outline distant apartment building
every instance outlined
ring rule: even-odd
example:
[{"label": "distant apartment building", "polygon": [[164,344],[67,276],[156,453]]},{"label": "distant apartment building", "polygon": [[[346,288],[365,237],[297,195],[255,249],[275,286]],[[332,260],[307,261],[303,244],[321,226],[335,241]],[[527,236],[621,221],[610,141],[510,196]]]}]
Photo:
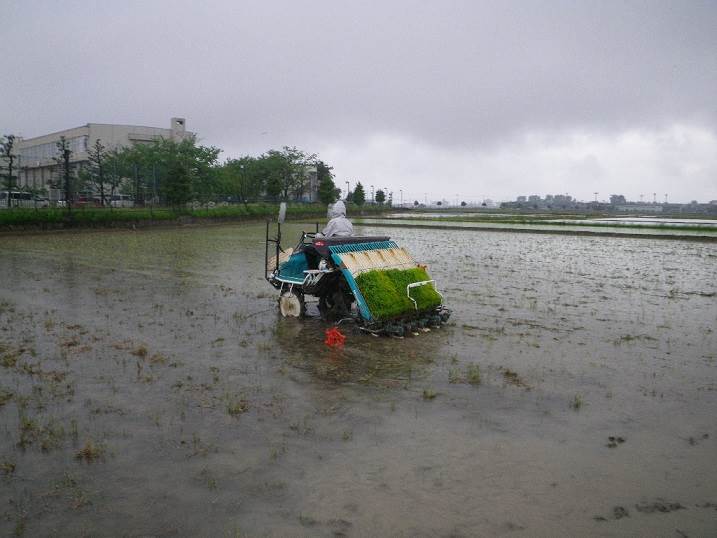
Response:
[{"label": "distant apartment building", "polygon": [[57,143],[64,135],[72,152],[70,162],[76,167],[82,167],[88,163],[88,151],[99,139],[108,150],[131,146],[137,144],[148,143],[161,138],[179,141],[192,134],[186,130],[186,122],[184,118],[172,118],[168,128],[128,125],[89,123],[83,126],[69,129],[31,138],[18,138],[16,143],[18,159],[19,185],[35,188],[47,188],[53,199],[57,195],[51,187],[57,176],[58,163],[54,159],[58,156]]}]

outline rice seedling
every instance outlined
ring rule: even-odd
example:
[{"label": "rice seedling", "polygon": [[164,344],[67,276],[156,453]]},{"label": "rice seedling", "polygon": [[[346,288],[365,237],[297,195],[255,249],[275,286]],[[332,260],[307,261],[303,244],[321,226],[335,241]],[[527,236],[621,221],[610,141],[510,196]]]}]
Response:
[{"label": "rice seedling", "polygon": [[431,279],[423,267],[405,270],[368,271],[357,276],[356,282],[367,303],[372,315],[378,319],[389,319],[397,316],[415,311],[416,307],[420,310],[426,310],[440,305],[441,301],[440,296],[430,284],[411,289],[411,297],[416,301],[416,305],[406,294],[407,285],[413,283]]}]

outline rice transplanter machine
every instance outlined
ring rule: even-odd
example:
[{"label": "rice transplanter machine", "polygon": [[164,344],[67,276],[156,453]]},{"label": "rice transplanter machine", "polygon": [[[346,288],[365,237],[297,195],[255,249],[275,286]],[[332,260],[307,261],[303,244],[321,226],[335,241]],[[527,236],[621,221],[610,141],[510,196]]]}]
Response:
[{"label": "rice transplanter machine", "polygon": [[438,327],[448,320],[451,311],[443,305],[443,298],[436,288],[435,281],[427,275],[425,266],[418,264],[406,249],[399,246],[387,236],[321,237],[316,224],[316,232],[303,232],[295,248],[281,248],[281,225],[283,220],[280,215],[275,237],[269,237],[270,223],[266,224],[265,279],[280,292],[279,307],[283,316],[303,316],[306,312],[306,296],[317,297],[319,313],[325,321],[340,322],[351,319],[363,330],[377,334],[403,336],[428,327]]}]

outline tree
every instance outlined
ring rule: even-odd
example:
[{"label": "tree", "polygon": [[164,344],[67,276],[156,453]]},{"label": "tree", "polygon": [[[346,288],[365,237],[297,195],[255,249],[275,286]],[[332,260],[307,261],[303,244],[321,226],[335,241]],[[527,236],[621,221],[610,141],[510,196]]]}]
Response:
[{"label": "tree", "polygon": [[627,203],[625,198],[624,195],[620,195],[612,194],[610,196],[610,204],[613,205],[621,204],[625,204]]},{"label": "tree", "polygon": [[319,160],[316,164],[317,171],[318,191],[318,196],[321,203],[327,205],[335,202],[338,198],[340,192],[337,188],[333,180],[332,167],[327,166],[324,162]]},{"label": "tree", "polygon": [[101,207],[106,206],[105,193],[105,184],[107,183],[105,171],[106,148],[98,138],[88,152],[88,157],[89,165],[87,169],[87,178],[89,182],[99,189]]},{"label": "tree", "polygon": [[116,192],[118,191],[123,180],[123,173],[126,166],[124,152],[121,150],[115,149],[108,152],[105,157],[104,164],[106,181],[110,188],[110,208],[112,208],[112,201]]},{"label": "tree", "polygon": [[162,139],[156,140],[149,144],[140,144],[118,150],[109,156],[107,164],[113,168],[112,175],[118,189],[134,193],[137,202],[149,188],[168,204],[176,206],[191,200],[209,200],[218,191],[219,175],[217,164],[218,156],[221,150],[217,148],[198,145],[195,137],[188,137],[180,141]]},{"label": "tree", "polygon": [[386,201],[386,196],[383,190],[380,189],[376,191],[375,195],[375,199],[377,203],[382,204]]},{"label": "tree", "polygon": [[257,199],[261,194],[264,188],[266,173],[263,158],[257,158],[249,156],[245,156],[238,159],[228,159],[218,170],[218,194],[225,196],[230,196],[238,198],[245,204],[251,199]]},{"label": "tree", "polygon": [[179,206],[190,201],[192,196],[192,181],[190,167],[186,159],[175,159],[170,162],[167,169],[167,181],[164,190],[165,197],[168,204],[174,206]]},{"label": "tree", "polygon": [[280,152],[272,150],[262,157],[262,161],[265,172],[265,189],[266,193],[272,200],[277,201],[284,193],[284,200],[288,195],[288,188],[285,182],[287,181],[286,162]]},{"label": "tree", "polygon": [[359,182],[358,182],[353,192],[352,200],[356,205],[361,206],[365,203],[365,193],[363,185]]},{"label": "tree", "polygon": [[0,137],[0,157],[5,163],[4,168],[8,170],[4,175],[4,185],[7,191],[7,207],[11,208],[11,194],[15,181],[15,177],[13,173],[13,167],[16,156],[14,153],[14,146],[16,137],[11,134],[4,137]]},{"label": "tree", "polygon": [[419,202],[416,200],[414,200],[414,204],[413,202],[414,207],[418,207],[419,206]]},{"label": "tree", "polygon": [[461,202],[461,207],[466,207],[467,205],[468,204],[464,201]]},{"label": "tree", "polygon": [[269,160],[271,170],[270,175],[267,179],[267,194],[271,190],[274,197],[280,194],[283,200],[288,200],[291,196],[300,201],[306,189],[307,170],[316,159],[316,155],[308,155],[295,147],[284,146],[281,151],[277,150],[269,150],[266,155]]},{"label": "tree", "polygon": [[71,214],[73,195],[72,184],[73,180],[70,162],[72,151],[69,147],[69,144],[64,136],[61,136],[59,141],[56,142],[57,156],[53,158],[59,165],[62,177],[60,181],[61,189],[63,191],[66,208],[69,216]]}]

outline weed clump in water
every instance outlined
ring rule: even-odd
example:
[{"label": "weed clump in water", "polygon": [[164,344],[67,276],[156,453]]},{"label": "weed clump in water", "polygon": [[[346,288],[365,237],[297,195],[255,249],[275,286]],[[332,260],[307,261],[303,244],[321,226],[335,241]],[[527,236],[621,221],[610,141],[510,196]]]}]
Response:
[{"label": "weed clump in water", "polygon": [[96,443],[91,440],[87,440],[82,448],[76,453],[75,457],[79,460],[83,460],[88,463],[90,463],[99,459],[104,455],[105,449],[103,445]]},{"label": "weed clump in water", "polygon": [[575,394],[574,398],[573,399],[570,404],[570,406],[573,410],[577,411],[583,406],[584,402],[582,396],[579,394]]},{"label": "weed clump in water", "polygon": [[15,463],[5,461],[1,463],[0,464],[0,471],[3,475],[8,476],[12,475],[15,471],[16,467]]},{"label": "weed clump in water", "polygon": [[503,373],[504,381],[508,384],[523,388],[529,390],[530,388],[520,377],[517,372],[511,370],[506,368]]},{"label": "weed clump in water", "polygon": [[3,389],[0,389],[0,408],[2,407],[9,401],[13,398],[14,394],[11,392],[7,391]]},{"label": "weed clump in water", "polygon": [[422,395],[423,399],[428,400],[432,400],[436,398],[437,394],[437,392],[432,389],[424,389]]},{"label": "weed clump in water", "polygon": [[145,345],[141,345],[131,352],[131,354],[136,356],[142,359],[144,359],[147,357],[148,353],[147,347]]},{"label": "weed clump in water", "polygon": [[239,400],[229,400],[226,407],[227,413],[232,416],[237,416],[242,414],[249,410],[249,404],[247,400],[241,399]]},{"label": "weed clump in water", "polygon": [[441,297],[433,287],[429,284],[413,288],[410,293],[416,304],[406,295],[407,284],[431,280],[424,268],[417,267],[413,269],[403,270],[376,270],[363,273],[356,278],[356,282],[373,316],[378,319],[389,319],[407,313],[415,311],[417,306],[419,311],[435,308],[441,304]]},{"label": "weed clump in water", "polygon": [[11,368],[15,367],[20,357],[20,353],[11,351],[3,355],[0,359],[0,365],[6,368]]},{"label": "weed clump in water", "polygon": [[475,364],[470,364],[467,369],[466,377],[468,382],[473,385],[477,385],[481,383],[481,377],[479,365]]},{"label": "weed clump in water", "polygon": [[479,364],[469,364],[464,376],[458,368],[450,368],[448,374],[448,379],[450,384],[465,383],[473,385],[479,385],[481,382],[481,376]]}]

